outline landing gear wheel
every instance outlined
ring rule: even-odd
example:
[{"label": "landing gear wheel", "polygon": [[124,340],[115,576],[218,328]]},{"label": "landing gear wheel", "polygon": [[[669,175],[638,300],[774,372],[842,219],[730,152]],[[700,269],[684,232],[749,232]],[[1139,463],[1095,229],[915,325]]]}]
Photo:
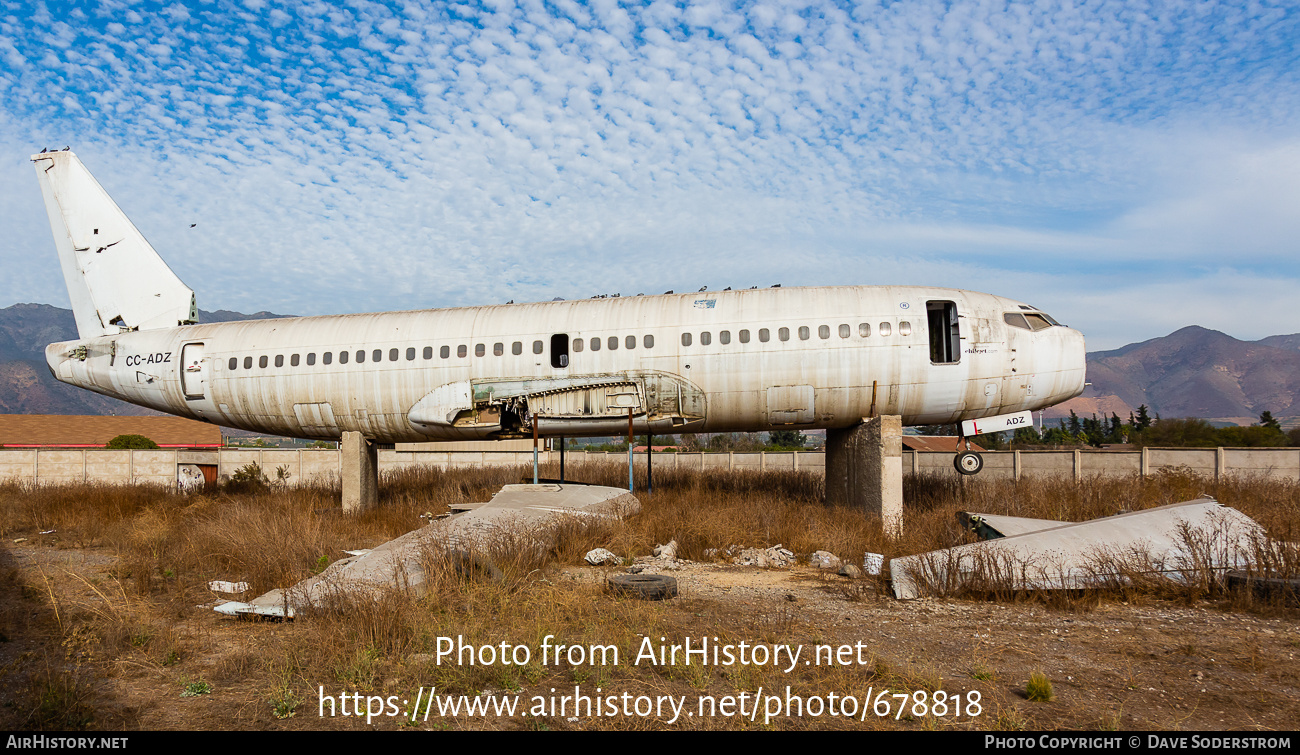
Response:
[{"label": "landing gear wheel", "polygon": [[977,452],[971,451],[966,451],[958,453],[954,460],[954,466],[957,472],[963,475],[974,475],[980,472],[983,466],[983,459]]},{"label": "landing gear wheel", "polygon": [[663,575],[647,574],[618,574],[608,577],[608,588],[614,593],[646,600],[659,600],[675,597],[677,593],[677,580],[673,577]]}]

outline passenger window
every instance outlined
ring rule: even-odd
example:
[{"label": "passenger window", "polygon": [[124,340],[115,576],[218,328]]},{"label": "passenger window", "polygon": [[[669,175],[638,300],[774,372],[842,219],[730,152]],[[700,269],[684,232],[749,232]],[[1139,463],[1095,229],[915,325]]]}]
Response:
[{"label": "passenger window", "polygon": [[808,340],[810,337],[810,329],[806,326],[801,326],[798,330],[800,340]]},{"label": "passenger window", "polygon": [[[330,365],[332,362],[333,356],[332,352],[324,352],[322,360],[324,365]],[[346,353],[345,351],[340,353]]]},{"label": "passenger window", "polygon": [[725,345],[731,343],[731,336],[730,331],[724,330],[719,332],[719,339],[720,343]]},{"label": "passenger window", "polygon": [[625,337],[625,348],[630,350],[636,348],[636,336],[630,335]]},{"label": "passenger window", "polygon": [[610,336],[607,340],[607,348],[610,350],[617,350],[619,346],[619,338],[616,336]]},{"label": "passenger window", "polygon": [[413,347],[408,347],[406,350],[406,361],[414,361],[416,358],[416,349]]},{"label": "passenger window", "polygon": [[308,353],[307,356],[306,362],[308,366],[314,366],[316,362],[316,357],[315,353]]},{"label": "passenger window", "polygon": [[383,358],[383,353],[381,349],[373,349],[371,356],[371,362],[381,362]]},{"label": "passenger window", "polygon": [[268,365],[268,357],[264,355],[260,357],[258,362],[259,368],[266,368]]},{"label": "passenger window", "polygon": [[911,326],[909,321],[900,321],[898,329],[900,336],[907,336],[911,335]]},{"label": "passenger window", "polygon": [[504,344],[500,342],[495,342],[493,348],[493,352],[494,356],[502,356],[504,353]]},{"label": "passenger window", "polygon": [[299,366],[300,362],[300,354],[293,354],[290,359],[290,364],[293,368]]},{"label": "passenger window", "polygon": [[759,338],[760,342],[767,343],[770,339],[770,333],[769,329],[764,328],[759,330]]},{"label": "passenger window", "polygon": [[830,339],[830,329],[828,325],[820,325],[819,328],[819,338],[824,339]]},{"label": "passenger window", "polygon": [[533,353],[539,355],[543,353],[544,346],[543,341],[539,340],[535,340],[533,344]]},{"label": "passenger window", "polygon": [[252,357],[247,355],[244,359],[244,369],[252,369]]},{"label": "passenger window", "polygon": [[643,344],[644,348],[648,349],[652,349],[654,346],[654,336],[649,334],[648,334],[643,337]]},{"label": "passenger window", "polygon": [[890,335],[892,330],[890,322],[880,322],[878,332],[882,337]]},{"label": "passenger window", "polygon": [[440,348],[440,358],[445,359],[449,358],[450,354],[450,350],[449,346],[445,345]]},{"label": "passenger window", "polygon": [[711,335],[709,331],[705,331],[700,333],[700,342],[702,346],[706,346],[711,344]]},{"label": "passenger window", "polygon": [[517,341],[512,343],[512,355],[522,355],[522,342]]},{"label": "passenger window", "polygon": [[682,346],[691,346],[692,340],[691,334],[688,332],[684,332],[681,337],[681,342]]},{"label": "passenger window", "polygon": [[230,357],[228,364],[228,369],[232,371],[236,370],[238,366],[238,357]]},{"label": "passenger window", "polygon": [[870,337],[871,333],[871,327],[869,323],[861,323],[859,326],[859,334],[862,338]]},{"label": "passenger window", "polygon": [[790,336],[790,332],[788,328],[783,327],[778,330],[778,334],[779,340],[784,342],[789,340]]},{"label": "passenger window", "polygon": [[739,330],[739,342],[743,344],[750,342],[750,331],[746,329]]},{"label": "passenger window", "polygon": [[366,352],[360,349],[355,352],[355,362],[360,364],[365,362]]},{"label": "passenger window", "polygon": [[422,351],[422,356],[424,360],[429,360],[433,358],[433,348],[430,346],[425,346]]},{"label": "passenger window", "polygon": [[399,349],[395,348],[391,348],[389,351],[389,361],[397,361],[399,357]]},{"label": "passenger window", "polygon": [[591,351],[595,352],[600,350],[601,346],[601,339],[598,337],[592,337],[589,342],[589,346]]},{"label": "passenger window", "polygon": [[569,354],[570,338],[568,334],[553,334],[551,337],[551,364],[554,369],[567,368],[569,365]]},{"label": "passenger window", "polygon": [[583,351],[585,342],[583,338],[575,338],[572,342],[572,349],[575,353]]},{"label": "passenger window", "polygon": [[283,355],[276,355],[274,362],[275,366],[279,368],[284,366],[284,360]]},{"label": "passenger window", "polygon": [[[346,351],[340,351],[338,360],[340,364],[348,364],[350,357],[350,353]],[[360,352],[358,353],[364,354],[364,352]]]},{"label": "passenger window", "polygon": [[480,357],[484,356],[486,352],[485,344],[481,343],[475,345],[475,356]]},{"label": "passenger window", "polygon": [[466,357],[468,353],[468,349],[466,345],[462,344],[457,346],[457,357],[462,358]]}]

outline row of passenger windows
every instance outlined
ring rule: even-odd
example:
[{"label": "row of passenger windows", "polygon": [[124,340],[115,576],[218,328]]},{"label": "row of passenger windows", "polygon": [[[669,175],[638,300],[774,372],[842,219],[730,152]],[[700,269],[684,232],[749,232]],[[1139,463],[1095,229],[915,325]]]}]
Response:
[{"label": "row of passenger windows", "polygon": [[[338,364],[374,362],[398,362],[404,355],[405,361],[416,361],[418,349],[408,346],[404,351],[398,348],[365,350],[337,352]],[[617,336],[572,339],[571,347],[573,352],[609,350],[625,349],[630,350],[638,348],[637,336],[629,335],[621,338]],[[871,337],[872,326],[867,322],[858,325],[859,337]],[[890,322],[880,322],[877,333],[881,336],[890,336],[892,328]],[[851,337],[852,330],[849,324],[838,325],[838,336],[846,339]],[[732,331],[724,330],[717,333],[720,344],[729,344],[732,340]],[[776,331],[779,341],[790,341],[791,330],[783,326]],[[647,334],[642,337],[641,346],[646,349],[654,348],[655,336]],[[517,356],[523,353],[524,343],[515,340],[510,347],[511,354]],[[820,325],[817,332],[821,339],[829,339],[831,335],[830,325]],[[750,343],[751,332],[745,328],[736,334],[740,343]],[[320,357],[320,364],[331,365],[335,358],[334,352],[324,352]],[[474,355],[481,358],[487,354],[487,344],[479,343],[474,346]],[[897,325],[900,335],[911,335],[910,322],[902,321]],[[808,340],[812,337],[810,327],[798,327],[799,340]],[[765,343],[771,340],[771,330],[764,328],[758,331],[758,340]],[[539,356],[544,350],[544,342],[536,339],[531,346],[532,353]],[[264,355],[256,358],[258,368],[267,368],[272,362],[272,358]],[[504,356],[505,343],[497,342],[492,345],[493,356]],[[704,331],[699,336],[700,345],[712,344],[712,332]],[[301,354],[291,354],[287,360],[291,367],[301,366]],[[420,355],[425,360],[433,360],[434,348],[426,345]],[[451,357],[451,346],[444,345],[439,348],[439,358],[446,359]],[[463,358],[468,357],[468,346],[463,344],[456,347],[456,357]],[[228,369],[232,371],[239,369],[241,360],[237,357],[229,357]],[[254,357],[245,356],[241,359],[243,369],[253,369]],[[684,332],[681,338],[682,346],[691,346],[693,341],[692,333]],[[307,352],[304,364],[311,366],[317,364],[317,354]],[[274,367],[284,367],[285,355],[277,355],[273,357]]]},{"label": "row of passenger windows", "polygon": [[[872,333],[871,323],[860,323],[858,327],[858,336],[864,338],[870,337]],[[839,324],[838,329],[839,338],[847,339],[852,336],[852,327],[848,324]],[[891,322],[880,322],[877,331],[879,336],[890,336],[892,332]],[[908,336],[913,331],[909,321],[899,321],[898,326],[899,335]],[[820,325],[817,332],[819,338],[825,340],[831,338],[832,333],[830,325]],[[809,340],[812,334],[809,326],[801,326],[796,330],[799,340]],[[777,329],[777,339],[783,342],[791,340],[791,332],[789,328],[784,327]],[[704,346],[711,345],[713,337],[711,331],[704,331],[699,334],[699,343]],[[722,344],[729,344],[732,340],[732,333],[727,330],[718,331],[718,341]],[[751,332],[745,328],[736,333],[739,343],[749,343],[751,339]],[[771,333],[768,328],[758,329],[758,341],[765,343],[771,341]],[[683,332],[681,339],[682,346],[691,346],[694,338],[690,332]]]},{"label": "row of passenger windows", "polygon": [[[337,353],[338,364],[346,364],[352,361],[363,363],[367,361],[376,362],[384,361],[385,353],[383,349],[374,349],[368,353],[363,348],[354,352],[342,351]],[[399,361],[403,354],[402,349],[392,348],[387,351],[387,360],[391,362]],[[408,346],[403,353],[406,361],[414,361],[417,357],[417,348]],[[328,365],[333,363],[335,356],[333,352],[324,352],[319,359],[322,364]],[[511,346],[511,353],[516,356],[523,354],[523,343],[516,341]],[[532,353],[537,354],[543,353],[544,346],[543,341],[537,340],[532,343]],[[421,356],[426,360],[433,359],[434,351],[432,346],[424,346]],[[498,356],[504,355],[504,342],[493,343],[493,355]],[[317,354],[308,352],[305,359],[306,365],[311,366],[317,364]],[[239,368],[240,361],[239,357],[231,357],[228,362],[228,368],[233,371]],[[267,368],[271,360],[267,356],[257,357],[258,368]],[[481,357],[486,355],[486,344],[475,344],[475,355]],[[252,369],[254,360],[250,355],[242,358],[243,369]],[[295,367],[300,366],[300,354],[292,354],[289,358],[289,365]],[[274,360],[275,367],[283,367],[285,363],[285,355],[275,355]],[[451,357],[450,346],[441,346],[440,357],[444,359]],[[457,347],[457,357],[467,357],[468,348],[465,344]]]}]

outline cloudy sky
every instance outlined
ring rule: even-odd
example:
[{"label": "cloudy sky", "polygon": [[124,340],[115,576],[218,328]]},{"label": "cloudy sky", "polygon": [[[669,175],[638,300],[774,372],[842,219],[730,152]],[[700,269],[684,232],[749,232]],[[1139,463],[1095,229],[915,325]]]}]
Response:
[{"label": "cloudy sky", "polygon": [[69,144],[208,309],[323,314],[759,285],[918,284],[971,288],[1025,299],[1084,332],[1093,351],[1151,338],[1194,323],[1249,339],[1300,331],[1300,11],[1295,2],[788,2],[698,3],[535,2],[427,3],[213,1],[0,2],[0,301],[68,304],[29,154]]}]

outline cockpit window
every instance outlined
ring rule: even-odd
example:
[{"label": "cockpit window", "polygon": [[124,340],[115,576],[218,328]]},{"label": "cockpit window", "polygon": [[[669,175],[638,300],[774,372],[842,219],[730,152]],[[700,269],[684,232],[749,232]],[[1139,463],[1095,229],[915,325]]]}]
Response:
[{"label": "cockpit window", "polygon": [[1007,324],[1018,328],[1035,331],[1043,330],[1053,326],[1059,326],[1059,323],[1049,316],[1039,312],[1015,313],[1009,312],[1004,314],[1004,320]]},{"label": "cockpit window", "polygon": [[1031,329],[1023,314],[1009,312],[1004,314],[1004,322],[1009,325],[1022,329],[1031,330]]},{"label": "cockpit window", "polygon": [[1036,313],[1028,313],[1025,316],[1029,324],[1034,331],[1042,330],[1051,327],[1052,325],[1043,315]]}]

